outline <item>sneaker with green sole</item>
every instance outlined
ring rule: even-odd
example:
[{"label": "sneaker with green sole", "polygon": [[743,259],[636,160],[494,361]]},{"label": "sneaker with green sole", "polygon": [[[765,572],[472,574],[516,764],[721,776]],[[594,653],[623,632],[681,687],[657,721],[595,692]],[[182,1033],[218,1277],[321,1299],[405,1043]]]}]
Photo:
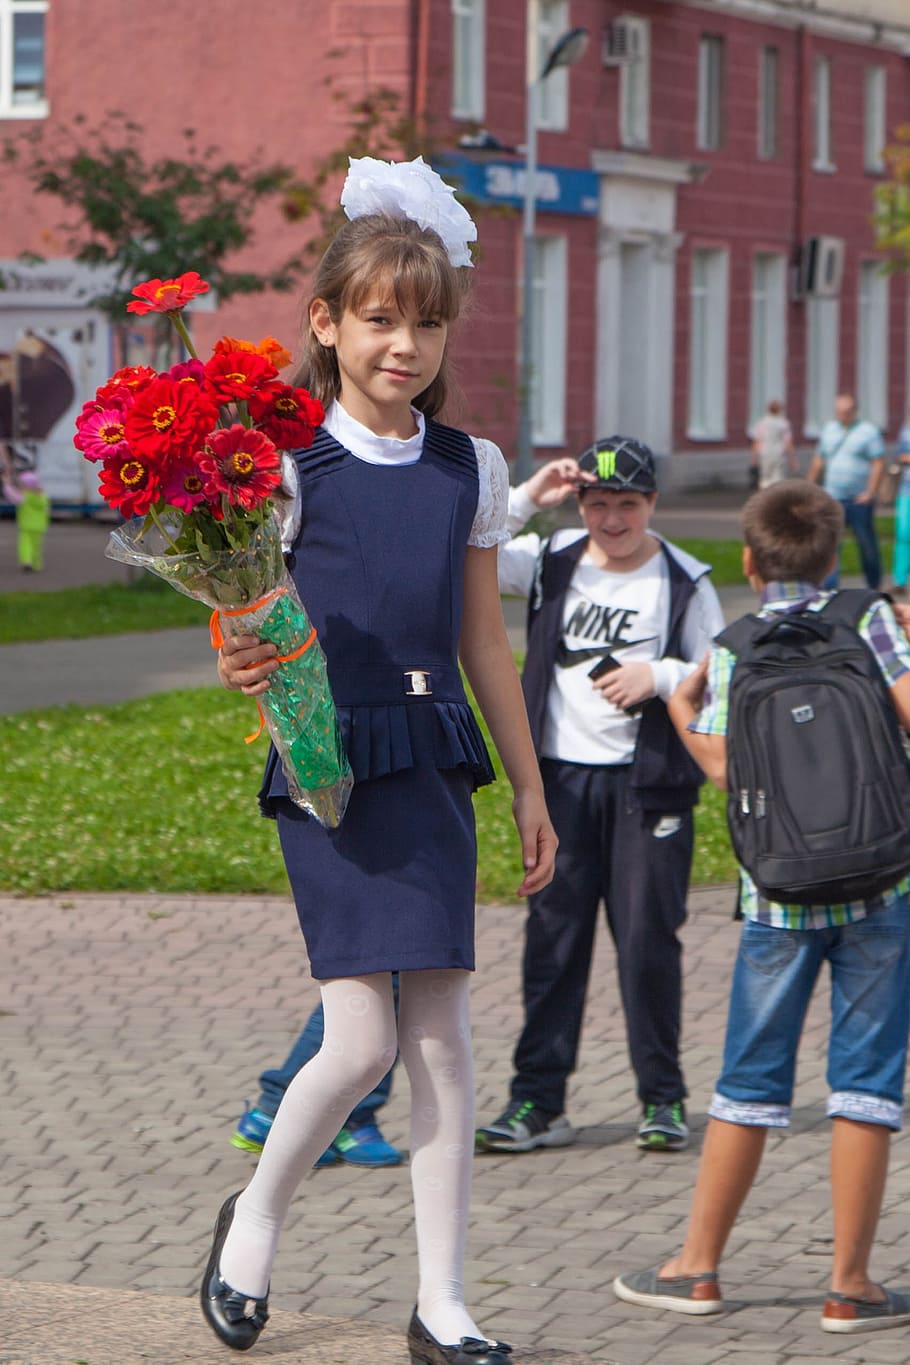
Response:
[{"label": "sneaker with green sole", "polygon": [[639,1149],[653,1151],[681,1151],[688,1145],[689,1137],[685,1107],[681,1100],[665,1104],[646,1104],[638,1131],[636,1141]]},{"label": "sneaker with green sole", "polygon": [[559,1147],[569,1145],[574,1142],[576,1134],[565,1114],[554,1115],[546,1112],[529,1100],[515,1100],[510,1103],[502,1114],[491,1124],[477,1130],[475,1134],[475,1149],[479,1152],[500,1152],[523,1153],[539,1147]]}]

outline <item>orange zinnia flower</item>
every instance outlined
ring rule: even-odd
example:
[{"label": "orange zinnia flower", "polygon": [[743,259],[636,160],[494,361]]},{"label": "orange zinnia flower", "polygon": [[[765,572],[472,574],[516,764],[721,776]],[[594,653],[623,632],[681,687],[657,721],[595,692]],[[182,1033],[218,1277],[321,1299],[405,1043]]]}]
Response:
[{"label": "orange zinnia flower", "polygon": [[264,338],[257,344],[245,340],[224,336],[217,341],[213,349],[213,354],[224,354],[234,351],[242,351],[253,352],[266,358],[279,370],[291,363],[291,353],[273,337],[269,336]]}]

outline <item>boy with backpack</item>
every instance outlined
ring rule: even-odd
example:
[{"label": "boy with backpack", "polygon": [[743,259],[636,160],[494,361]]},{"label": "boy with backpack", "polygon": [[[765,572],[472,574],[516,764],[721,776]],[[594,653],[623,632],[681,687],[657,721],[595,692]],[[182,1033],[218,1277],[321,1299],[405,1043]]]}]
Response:
[{"label": "boy with backpack", "polygon": [[[806,1009],[823,962],[830,963],[832,1011],[828,1063],[834,1251],[831,1290],[822,1309],[821,1329],[831,1332],[859,1332],[910,1324],[910,1294],[886,1290],[870,1278],[868,1264],[884,1191],[891,1133],[900,1129],[910,1010],[910,912],[906,871],[910,856],[910,783],[899,728],[910,729],[910,647],[886,600],[864,593],[855,630],[844,624],[844,598],[856,616],[856,595],[826,593],[819,588],[834,563],[843,523],[842,508],[816,485],[793,481],[775,485],[750,497],[743,511],[743,571],[762,599],[758,618],[723,633],[698,671],[682,682],[668,704],[671,717],[688,750],[727,797],[734,845],[752,868],[741,867],[741,909],[745,921],[733,978],[722,1072],[714,1095],[683,1250],[658,1268],[621,1274],[613,1282],[614,1293],[626,1302],[689,1314],[717,1313],[724,1308],[717,1273],[723,1249],[758,1170],[767,1130],[788,1126],[798,1044]],[[785,753],[788,739],[811,772],[818,818],[799,790],[794,765],[782,800],[772,762],[763,760],[762,746]],[[903,858],[894,857],[884,885],[864,864],[863,834],[888,841],[892,822],[903,820]],[[740,710],[738,692],[755,703],[756,689],[780,698],[765,714],[765,731],[757,744]],[[847,806],[860,808],[860,831],[831,827]],[[829,855],[827,870],[813,863],[813,847],[828,842],[846,856]],[[832,706],[842,728],[832,754],[826,713]],[[802,887],[801,900],[770,897],[770,886]],[[856,636],[875,671],[863,674],[857,661]],[[879,706],[876,688],[888,687],[893,714]],[[851,700],[848,718],[832,697]]]}]

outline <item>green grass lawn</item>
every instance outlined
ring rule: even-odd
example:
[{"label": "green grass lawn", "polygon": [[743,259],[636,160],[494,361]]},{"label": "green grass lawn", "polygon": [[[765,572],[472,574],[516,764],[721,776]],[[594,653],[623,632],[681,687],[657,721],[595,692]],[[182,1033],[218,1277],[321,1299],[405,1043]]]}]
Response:
[{"label": "green grass lawn", "polygon": [[[4,779],[0,787],[0,890],[23,894],[69,891],[245,894],[288,891],[273,822],[260,818],[255,799],[266,751],[265,740],[249,747],[242,742],[255,717],[251,702],[216,687],[171,692],[107,707],[60,707],[0,717],[0,747],[4,755]],[[511,792],[504,780],[480,790],[475,798],[479,844],[479,899],[512,898],[522,876],[518,844],[510,812]],[[706,787],[698,814],[694,882],[708,884],[733,880],[735,873],[720,793]]]},{"label": "green grass lawn", "polygon": [[116,583],[84,586],[53,591],[22,591],[0,594],[0,644],[61,638],[78,638],[201,625],[208,620],[209,610],[148,573],[142,573],[133,584]]}]

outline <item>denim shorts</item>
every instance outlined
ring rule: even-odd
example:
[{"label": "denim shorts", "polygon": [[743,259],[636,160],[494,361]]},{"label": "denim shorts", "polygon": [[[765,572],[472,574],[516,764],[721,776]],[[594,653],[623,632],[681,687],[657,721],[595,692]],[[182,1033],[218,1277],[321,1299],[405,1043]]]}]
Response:
[{"label": "denim shorts", "polygon": [[786,1127],[789,1123],[798,1045],[811,995],[824,962],[829,962],[831,1014],[827,1072],[829,1116],[880,1124],[897,1131],[902,1123],[904,1077],[910,1021],[910,909],[907,896],[899,896],[893,904],[846,926],[807,930],[791,930],[745,921],[734,971],[721,1077],[709,1110],[711,1117],[744,1125]]}]

